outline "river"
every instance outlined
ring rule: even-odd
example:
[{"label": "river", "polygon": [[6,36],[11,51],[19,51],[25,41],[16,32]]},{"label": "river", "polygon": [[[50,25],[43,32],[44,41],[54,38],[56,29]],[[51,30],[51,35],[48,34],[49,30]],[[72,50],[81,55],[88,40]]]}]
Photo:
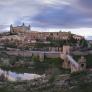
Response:
[{"label": "river", "polygon": [[15,81],[26,80],[30,80],[34,79],[42,77],[40,76],[42,75],[28,73],[19,73],[8,71],[7,71],[0,69],[0,75],[2,75],[2,74],[10,81]]}]

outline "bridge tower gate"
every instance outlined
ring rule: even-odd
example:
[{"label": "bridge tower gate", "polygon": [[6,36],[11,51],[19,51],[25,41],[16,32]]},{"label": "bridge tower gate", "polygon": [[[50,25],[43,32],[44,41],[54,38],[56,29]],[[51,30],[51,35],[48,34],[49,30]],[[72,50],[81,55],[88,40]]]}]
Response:
[{"label": "bridge tower gate", "polygon": [[86,60],[82,55],[81,57],[78,61],[80,67],[80,71],[85,71],[86,69]]},{"label": "bridge tower gate", "polygon": [[64,61],[62,67],[66,69],[69,69],[70,67],[70,63],[67,57],[67,54],[70,54],[70,46],[66,45],[64,45],[63,48],[63,57]]}]

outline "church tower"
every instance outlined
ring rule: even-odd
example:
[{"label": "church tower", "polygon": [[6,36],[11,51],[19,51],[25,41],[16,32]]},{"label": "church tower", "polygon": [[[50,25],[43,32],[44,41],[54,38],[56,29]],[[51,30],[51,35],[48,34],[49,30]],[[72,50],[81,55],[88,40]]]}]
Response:
[{"label": "church tower", "polygon": [[22,26],[23,27],[26,25],[23,23]]},{"label": "church tower", "polygon": [[29,31],[31,28],[30,24],[28,27]]}]

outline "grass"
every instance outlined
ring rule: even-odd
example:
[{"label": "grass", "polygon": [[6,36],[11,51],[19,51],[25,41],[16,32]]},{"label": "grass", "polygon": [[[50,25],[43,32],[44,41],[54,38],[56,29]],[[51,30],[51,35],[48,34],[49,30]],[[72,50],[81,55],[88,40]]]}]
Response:
[{"label": "grass", "polygon": [[79,87],[74,88],[69,91],[66,92],[92,92],[92,83],[86,83],[88,84],[82,83],[82,85],[77,86]]}]

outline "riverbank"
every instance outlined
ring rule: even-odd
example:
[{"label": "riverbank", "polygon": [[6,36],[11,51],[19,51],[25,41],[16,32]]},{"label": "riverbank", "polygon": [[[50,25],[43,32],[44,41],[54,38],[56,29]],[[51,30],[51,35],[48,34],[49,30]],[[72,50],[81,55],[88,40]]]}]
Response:
[{"label": "riverbank", "polygon": [[32,57],[17,56],[11,55],[6,54],[8,53],[2,52],[0,54],[0,62],[1,60],[0,64],[0,68],[4,70],[9,71],[20,73],[32,73],[41,74],[48,73],[54,69],[55,68],[57,68],[58,69],[60,73],[65,73],[63,72],[68,73],[70,73],[70,70],[68,69],[63,69],[62,66],[63,60],[60,58],[49,58],[45,57],[44,61],[41,62],[39,59],[39,57],[32,56]]},{"label": "riverbank", "polygon": [[0,92],[92,92],[92,73],[81,72],[83,73],[79,73],[70,75],[60,75],[45,77],[40,78],[28,81],[24,81],[10,82],[8,81],[0,82]]}]

